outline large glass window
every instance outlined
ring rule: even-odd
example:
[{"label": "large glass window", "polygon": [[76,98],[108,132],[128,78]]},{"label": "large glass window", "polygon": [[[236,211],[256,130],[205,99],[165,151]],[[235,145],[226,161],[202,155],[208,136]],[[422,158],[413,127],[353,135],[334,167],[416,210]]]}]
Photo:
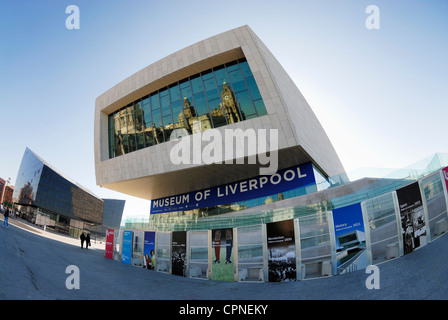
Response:
[{"label": "large glass window", "polygon": [[241,59],[199,73],[172,84],[138,100],[110,115],[108,120],[109,126],[108,136],[109,144],[109,154],[111,158],[170,140],[172,133],[176,130],[175,137],[219,127],[268,114],[255,81],[246,59]]}]

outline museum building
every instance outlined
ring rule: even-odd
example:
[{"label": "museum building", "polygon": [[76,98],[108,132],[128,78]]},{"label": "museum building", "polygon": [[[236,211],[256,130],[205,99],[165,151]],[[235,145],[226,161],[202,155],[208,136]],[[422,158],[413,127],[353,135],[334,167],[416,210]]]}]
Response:
[{"label": "museum building", "polygon": [[[336,152],[322,126],[299,90],[280,64],[254,32],[246,25],[196,43],[164,58],[135,73],[98,97],[96,101],[94,141],[96,177],[99,186],[151,201],[149,220],[144,224],[127,224],[124,229],[110,229],[107,255],[119,261],[177,275],[228,281],[250,280],[261,281],[286,281],[344,273],[359,257],[371,262],[388,250],[403,254],[404,246],[400,239],[396,211],[396,190],[416,181],[412,179],[380,179],[368,178],[350,182]],[[385,197],[380,212],[389,218],[382,228],[381,238],[390,231],[387,242],[371,236],[368,214],[372,209],[366,202],[377,197]],[[406,221],[427,221],[428,216],[419,211],[407,216]],[[446,207],[441,177],[438,170],[435,175],[440,178],[436,194]],[[428,232],[419,223],[420,237]],[[433,219],[443,218],[443,212]]]}]

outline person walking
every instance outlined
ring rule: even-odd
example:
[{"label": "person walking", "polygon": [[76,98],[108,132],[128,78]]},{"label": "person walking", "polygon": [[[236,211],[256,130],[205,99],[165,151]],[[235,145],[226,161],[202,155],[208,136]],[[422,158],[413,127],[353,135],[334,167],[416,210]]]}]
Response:
[{"label": "person walking", "polygon": [[9,208],[6,208],[6,209],[3,214],[4,214],[4,221],[3,225],[8,228],[9,228],[8,220],[9,216]]},{"label": "person walking", "polygon": [[90,234],[88,233],[85,239],[86,243],[86,248],[87,250],[90,245]]},{"label": "person walking", "polygon": [[83,248],[84,242],[86,238],[83,232],[80,237],[81,243],[81,248]]}]

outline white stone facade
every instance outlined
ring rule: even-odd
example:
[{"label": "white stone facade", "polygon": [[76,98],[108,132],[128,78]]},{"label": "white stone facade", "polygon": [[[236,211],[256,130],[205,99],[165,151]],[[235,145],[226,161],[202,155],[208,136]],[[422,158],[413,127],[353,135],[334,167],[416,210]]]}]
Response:
[{"label": "white stone facade", "polygon": [[251,69],[267,110],[267,115],[218,128],[219,131],[228,128],[278,129],[279,169],[310,161],[326,175],[333,176],[345,173],[344,169],[327,135],[306,100],[283,68],[253,31],[247,26],[242,26],[199,42],[177,52],[145,68],[119,83],[96,99],[94,137],[96,176],[98,185],[148,200],[201,189],[248,178],[258,175],[258,168],[253,165],[236,165],[214,164],[210,165],[190,164],[175,165],[170,160],[170,150],[177,141],[170,141],[110,159],[108,151],[108,115],[131,102],[172,83],[194,74],[219,65],[245,57]]}]

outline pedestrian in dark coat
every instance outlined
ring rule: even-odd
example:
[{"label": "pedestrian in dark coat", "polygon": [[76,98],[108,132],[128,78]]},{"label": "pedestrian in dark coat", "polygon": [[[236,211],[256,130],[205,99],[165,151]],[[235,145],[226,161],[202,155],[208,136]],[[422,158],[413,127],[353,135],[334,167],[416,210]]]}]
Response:
[{"label": "pedestrian in dark coat", "polygon": [[86,239],[85,237],[86,244],[86,248],[87,250],[90,245],[90,234],[87,234]]},{"label": "pedestrian in dark coat", "polygon": [[81,248],[83,248],[84,242],[86,239],[86,237],[83,232],[80,237],[81,243]]}]

